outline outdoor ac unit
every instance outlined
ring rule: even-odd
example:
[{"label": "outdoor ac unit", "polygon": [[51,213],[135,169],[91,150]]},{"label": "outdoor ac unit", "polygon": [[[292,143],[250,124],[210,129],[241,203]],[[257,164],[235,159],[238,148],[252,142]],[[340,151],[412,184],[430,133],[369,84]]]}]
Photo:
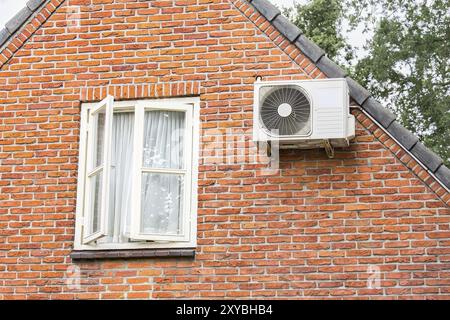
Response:
[{"label": "outdoor ac unit", "polygon": [[295,81],[256,81],[254,87],[253,141],[278,141],[281,148],[300,148],[305,149],[328,146],[341,147],[349,145],[349,140],[355,136],[355,117],[349,113],[349,97],[347,84],[345,79],[336,79],[305,80]]}]

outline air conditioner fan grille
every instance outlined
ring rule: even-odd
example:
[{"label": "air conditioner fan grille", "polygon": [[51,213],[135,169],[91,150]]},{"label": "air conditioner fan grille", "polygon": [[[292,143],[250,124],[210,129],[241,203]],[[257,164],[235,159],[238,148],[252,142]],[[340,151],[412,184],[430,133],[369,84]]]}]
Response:
[{"label": "air conditioner fan grille", "polygon": [[310,111],[310,103],[308,99],[305,95],[299,88],[290,86],[285,86],[276,88],[268,92],[265,97],[263,97],[260,111],[260,115],[262,122],[268,131],[278,130],[278,135],[296,135],[309,125]]}]

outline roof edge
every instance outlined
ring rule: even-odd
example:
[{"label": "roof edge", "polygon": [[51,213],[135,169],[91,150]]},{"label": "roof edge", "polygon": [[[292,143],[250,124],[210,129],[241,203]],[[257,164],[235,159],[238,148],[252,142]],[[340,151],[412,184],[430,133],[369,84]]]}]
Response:
[{"label": "roof edge", "polygon": [[244,0],[249,3],[277,30],[290,42],[295,46],[307,57],[329,78],[345,78],[348,85],[350,97],[364,110],[381,125],[381,127],[394,137],[403,148],[415,156],[424,168],[430,172],[443,187],[450,191],[450,170],[446,167],[441,158],[428,148],[423,145],[415,135],[396,121],[396,117],[392,112],[371,96],[370,92],[356,81],[347,75],[345,71],[333,61],[327,57],[325,52],[312,41],[306,38],[301,30],[281,14],[280,10],[274,5],[267,0]]},{"label": "roof edge", "polygon": [[29,0],[23,8],[12,17],[9,21],[5,23],[5,27],[0,30],[0,51],[8,44],[26,23],[28,21],[32,18],[34,14],[38,12],[40,8],[44,6],[48,2],[51,0]]}]

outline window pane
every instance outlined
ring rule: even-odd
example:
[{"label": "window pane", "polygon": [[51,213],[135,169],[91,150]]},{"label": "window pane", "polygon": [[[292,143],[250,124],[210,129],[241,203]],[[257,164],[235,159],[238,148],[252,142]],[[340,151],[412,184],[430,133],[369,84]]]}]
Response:
[{"label": "window pane", "polygon": [[99,166],[101,165],[103,161],[104,148],[104,144],[105,120],[105,114],[106,110],[101,110],[100,112],[96,114],[94,118],[96,123],[96,130],[94,140],[94,158],[93,160],[94,168]]},{"label": "window pane", "polygon": [[183,152],[185,124],[185,113],[177,111],[161,111],[149,111],[145,112],[143,158],[143,166],[154,168],[166,168],[179,169],[183,168]]},{"label": "window pane", "polygon": [[89,180],[92,195],[90,204],[91,214],[87,216],[90,218],[88,225],[89,230],[88,230],[87,234],[92,234],[100,230],[100,219],[101,205],[102,177],[103,175],[101,170],[95,175],[90,177]]},{"label": "window pane", "polygon": [[146,234],[178,235],[182,233],[182,223],[183,201],[184,179],[183,175],[167,174],[142,173],[142,186],[141,195],[142,199],[141,206],[141,233]]}]

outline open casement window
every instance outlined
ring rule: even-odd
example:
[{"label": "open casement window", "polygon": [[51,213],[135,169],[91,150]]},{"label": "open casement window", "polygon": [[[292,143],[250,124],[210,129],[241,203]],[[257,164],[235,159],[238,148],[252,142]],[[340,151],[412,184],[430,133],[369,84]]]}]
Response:
[{"label": "open casement window", "polygon": [[81,250],[103,250],[153,248],[191,248],[196,246],[196,224],[197,196],[196,192],[197,180],[199,98],[181,98],[115,101],[110,96],[101,102],[96,104],[88,103],[82,105],[81,116],[79,171],[75,248]]},{"label": "open casement window", "polygon": [[165,104],[156,102],[152,103],[141,101],[136,106],[134,148],[138,156],[134,157],[133,172],[133,182],[130,239],[156,241],[189,241],[190,231],[191,192],[192,140],[192,104],[175,103]]},{"label": "open casement window", "polygon": [[85,209],[83,219],[83,235],[82,240],[84,244],[90,243],[106,235],[108,224],[110,176],[111,165],[110,161],[111,157],[111,136],[114,98],[109,96],[89,110],[88,119],[88,136],[87,149],[85,195]]}]

